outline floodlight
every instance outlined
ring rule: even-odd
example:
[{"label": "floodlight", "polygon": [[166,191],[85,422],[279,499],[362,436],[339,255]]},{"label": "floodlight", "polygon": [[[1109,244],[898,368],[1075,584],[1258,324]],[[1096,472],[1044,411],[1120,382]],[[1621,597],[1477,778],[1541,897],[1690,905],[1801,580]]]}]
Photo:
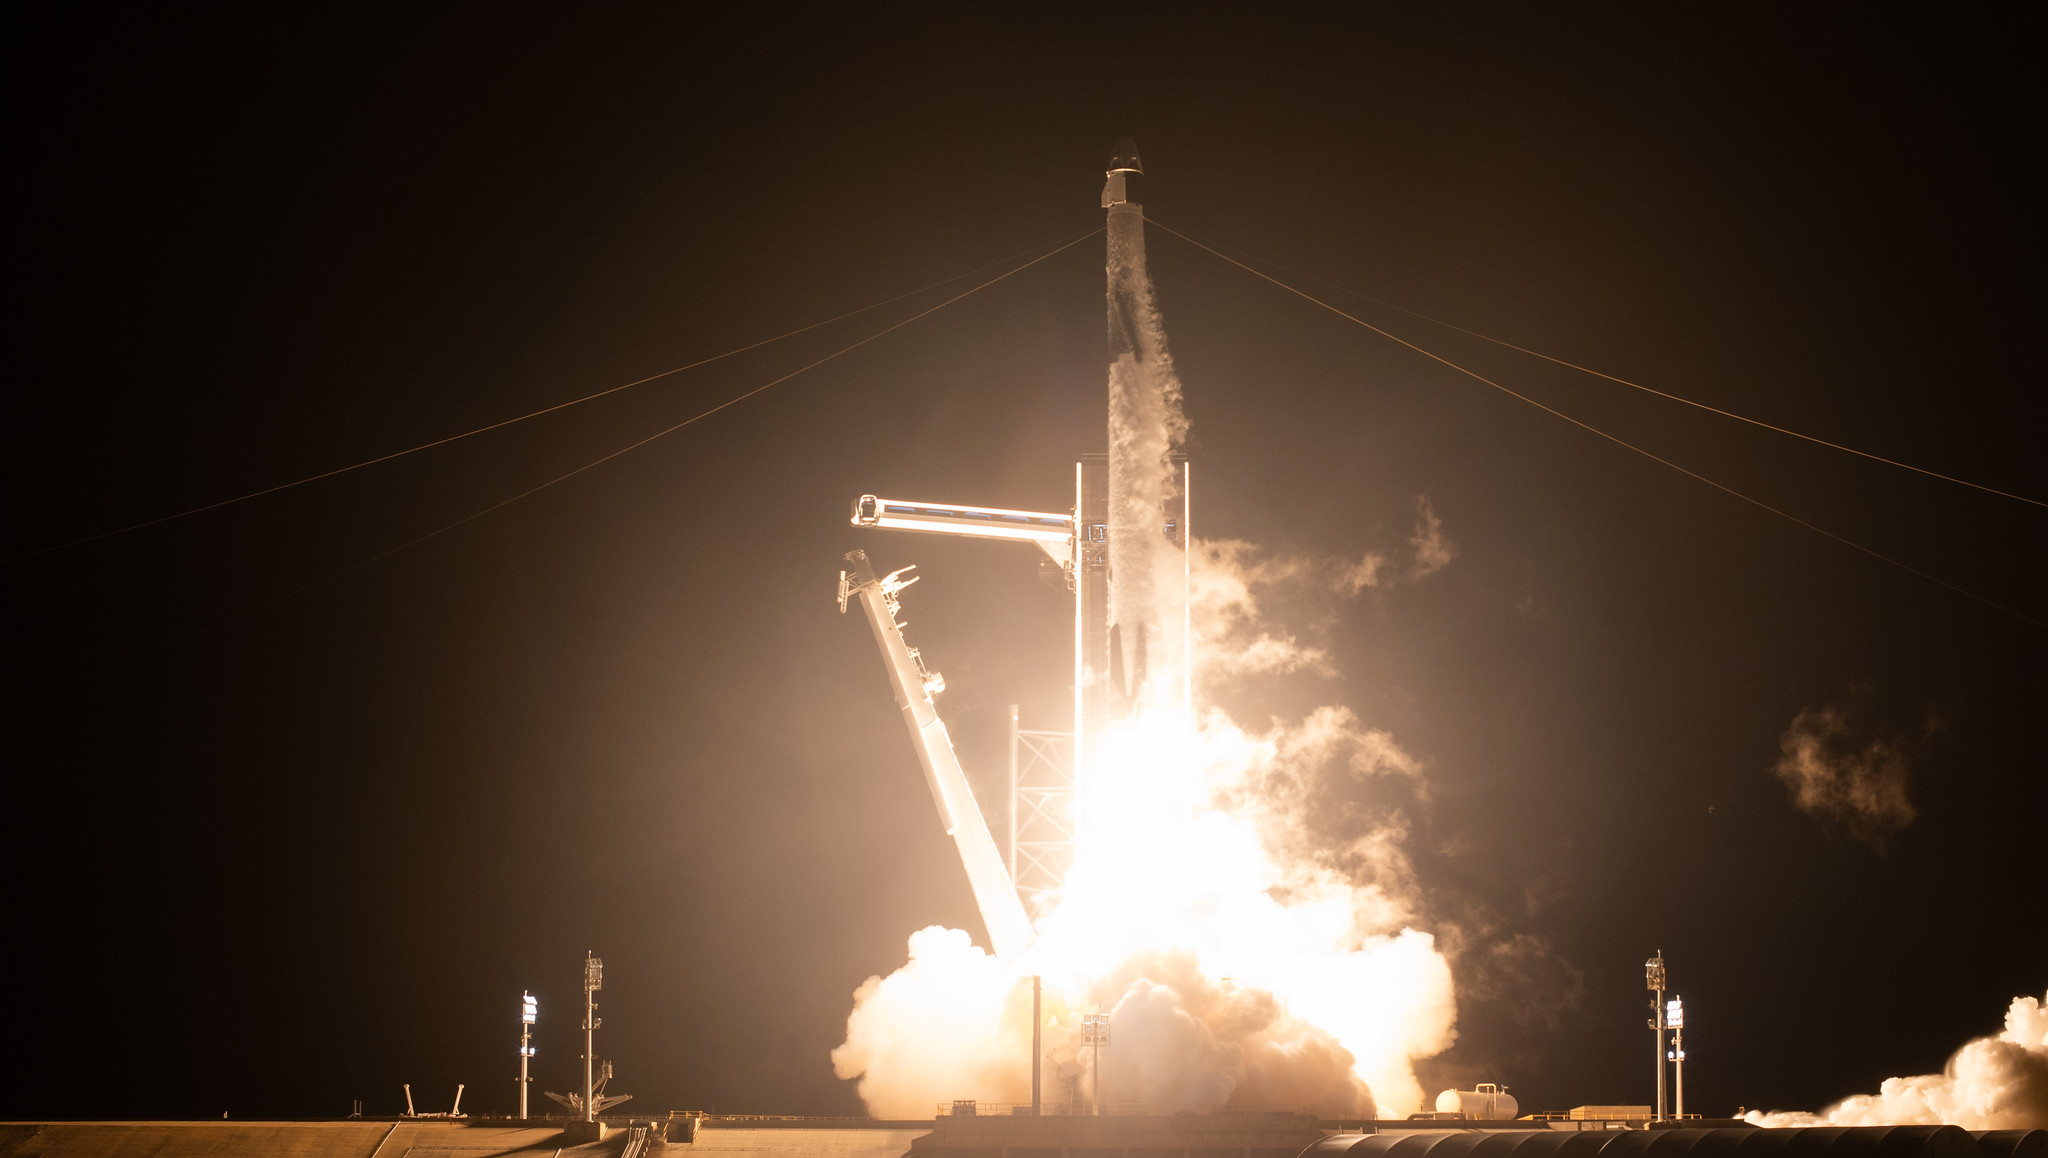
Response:
[{"label": "floodlight", "polygon": [[518,1051],[520,1057],[519,1098],[519,1117],[524,1120],[528,1115],[529,1060],[537,1054],[531,1043],[532,1028],[537,1019],[537,998],[529,992],[523,992],[521,1002],[521,1035]]},{"label": "floodlight", "polygon": [[1084,1014],[1082,1019],[1083,1043],[1089,1045],[1105,1045],[1110,1043],[1110,1018],[1108,1014]]},{"label": "floodlight", "polygon": [[1091,1070],[1093,1088],[1094,1113],[1102,1113],[1100,1050],[1110,1043],[1110,1016],[1105,1013],[1082,1014],[1083,1045],[1095,1049],[1095,1064]]},{"label": "floodlight", "polygon": [[1660,953],[1646,962],[1646,989],[1661,991],[1666,987],[1666,973],[1664,961]]},{"label": "floodlight", "polygon": [[1666,1026],[1673,1028],[1683,1027],[1683,1019],[1682,1000],[1674,997],[1666,1002]]}]

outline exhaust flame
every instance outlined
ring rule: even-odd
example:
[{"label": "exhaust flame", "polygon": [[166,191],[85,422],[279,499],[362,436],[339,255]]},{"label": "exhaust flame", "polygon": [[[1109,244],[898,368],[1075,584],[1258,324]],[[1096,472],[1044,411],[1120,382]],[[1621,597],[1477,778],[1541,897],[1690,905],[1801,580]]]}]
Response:
[{"label": "exhaust flame", "polygon": [[[940,1100],[1029,1101],[1032,974],[1044,979],[1045,1102],[1090,1101],[1155,1109],[1314,1106],[1326,1115],[1404,1115],[1422,1106],[1412,1063],[1451,1045],[1455,1012],[1450,967],[1431,934],[1413,927],[1413,886],[1398,811],[1341,813],[1318,795],[1330,775],[1416,785],[1421,767],[1384,732],[1365,730],[1349,710],[1327,706],[1300,720],[1249,732],[1215,708],[1191,719],[1185,569],[1194,566],[1195,611],[1220,622],[1196,624],[1203,676],[1222,679],[1289,670],[1331,671],[1326,657],[1257,626],[1253,589],[1266,582],[1244,543],[1178,545],[1160,533],[1161,512],[1178,487],[1172,456],[1187,428],[1143,256],[1142,218],[1134,204],[1110,212],[1110,617],[1127,718],[1090,759],[1076,804],[1077,850],[1068,878],[1035,915],[1038,941],[1014,960],[998,960],[973,945],[965,932],[932,926],[912,935],[906,965],[860,986],[834,1066],[878,1117],[925,1117]],[[1427,504],[1421,506],[1412,579],[1446,566],[1454,553]],[[1112,1042],[1099,1055],[1081,1045],[1082,1014],[1108,1012]],[[1352,595],[1377,581],[1346,573],[1331,585]],[[1331,842],[1332,814],[1343,818],[1343,839]]]},{"label": "exhaust flame", "polygon": [[2004,1032],[1971,1040],[1952,1056],[1942,1073],[1885,1079],[1877,1094],[1854,1095],[1815,1114],[1803,1112],[1750,1112],[1744,1118],[1760,1126],[1795,1126],[1954,1125],[1973,1130],[2048,1128],[2048,998],[2016,997],[2006,1012]]},{"label": "exhaust flame", "polygon": [[1102,1052],[1101,1098],[1110,1105],[1141,1102],[1153,1108],[1316,1107],[1325,1114],[1406,1114],[1422,1104],[1411,1062],[1449,1047],[1455,1010],[1449,965],[1431,935],[1409,926],[1407,865],[1396,824],[1361,830],[1351,846],[1311,858],[1286,847],[1300,829],[1288,790],[1333,756],[1374,774],[1413,768],[1384,733],[1360,731],[1350,712],[1325,708],[1307,719],[1252,735],[1213,710],[1195,730],[1173,712],[1142,717],[1110,741],[1113,754],[1092,780],[1076,860],[1064,887],[1039,916],[1037,945],[1015,962],[997,961],[957,930],[930,927],[910,937],[910,962],[886,978],[871,978],[857,991],[846,1042],[832,1054],[838,1076],[855,1079],[870,1112],[881,1117],[924,1116],[943,1099],[1028,1102],[1030,1085],[1030,974],[1044,978],[1047,1102],[1073,1097],[1053,1076],[1062,1075],[1083,1100],[1093,1092],[1092,1054],[1080,1045],[1080,1014],[1110,1012],[1113,1044]]}]

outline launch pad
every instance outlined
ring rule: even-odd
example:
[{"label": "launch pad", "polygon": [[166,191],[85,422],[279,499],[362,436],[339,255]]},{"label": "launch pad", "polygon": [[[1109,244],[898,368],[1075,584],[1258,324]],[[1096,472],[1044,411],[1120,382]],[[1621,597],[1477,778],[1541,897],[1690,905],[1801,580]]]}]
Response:
[{"label": "launch pad", "polygon": [[0,1152],[21,1158],[113,1158],[133,1154],[178,1158],[261,1155],[271,1158],[458,1158],[583,1155],[593,1158],[648,1158],[653,1155],[705,1158],[1334,1158],[1342,1154],[1366,1158],[1772,1158],[2048,1158],[2048,1130],[1967,1131],[1955,1126],[1825,1127],[1774,1129],[1728,1125],[1633,1129],[1578,1128],[1594,1123],[1468,1122],[1449,1129],[1444,1122],[1329,1122],[1301,1114],[1222,1113],[1207,1114],[1051,1117],[950,1114],[929,1121],[676,1115],[667,1120],[618,1121],[601,1141],[571,1138],[558,1123],[345,1120],[306,1122],[0,1122]]},{"label": "launch pad", "polygon": [[966,1114],[955,1113],[936,1118],[931,1132],[915,1140],[905,1158],[1293,1158],[1329,1134],[1312,1114],[1229,1112],[1150,1115],[1053,1116]]}]

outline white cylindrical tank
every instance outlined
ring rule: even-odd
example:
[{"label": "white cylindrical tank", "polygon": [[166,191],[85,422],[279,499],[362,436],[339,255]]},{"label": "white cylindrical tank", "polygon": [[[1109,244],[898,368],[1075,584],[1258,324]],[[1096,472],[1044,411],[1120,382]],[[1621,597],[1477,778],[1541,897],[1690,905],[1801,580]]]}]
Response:
[{"label": "white cylindrical tank", "polygon": [[1445,1090],[1437,1096],[1435,1107],[1438,1114],[1456,1113],[1468,1120],[1512,1120],[1519,1116],[1518,1102],[1506,1092],[1506,1086],[1493,1083],[1480,1083],[1472,1090]]}]

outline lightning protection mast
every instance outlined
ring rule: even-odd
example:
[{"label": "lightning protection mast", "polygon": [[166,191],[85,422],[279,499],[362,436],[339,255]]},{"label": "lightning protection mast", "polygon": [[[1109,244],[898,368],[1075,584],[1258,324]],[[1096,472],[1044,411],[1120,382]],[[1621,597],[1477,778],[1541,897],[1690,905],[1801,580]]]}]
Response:
[{"label": "lightning protection mast", "polygon": [[537,1019],[537,999],[530,992],[522,994],[521,1021],[522,1025],[519,1050],[520,1062],[519,1091],[519,1117],[523,1120],[528,1117],[529,1077],[529,1061],[536,1053],[531,1044],[532,1029]]},{"label": "lightning protection mast", "polygon": [[582,1059],[584,1064],[583,1117],[586,1122],[595,1122],[594,1074],[593,1070],[594,1048],[594,1031],[602,1024],[596,1015],[595,992],[601,989],[602,962],[587,950],[583,985],[586,1001],[586,1009],[582,1027],[586,1036],[585,1050]]},{"label": "lightning protection mast", "polygon": [[1648,1023],[1655,1036],[1655,1056],[1656,1072],[1655,1095],[1652,1113],[1652,1121],[1663,1121],[1665,1116],[1666,1092],[1664,1031],[1666,1027],[1664,993],[1666,986],[1666,966],[1660,950],[1655,956],[1646,962],[1646,988],[1654,993],[1651,1005],[1654,1017]]}]

